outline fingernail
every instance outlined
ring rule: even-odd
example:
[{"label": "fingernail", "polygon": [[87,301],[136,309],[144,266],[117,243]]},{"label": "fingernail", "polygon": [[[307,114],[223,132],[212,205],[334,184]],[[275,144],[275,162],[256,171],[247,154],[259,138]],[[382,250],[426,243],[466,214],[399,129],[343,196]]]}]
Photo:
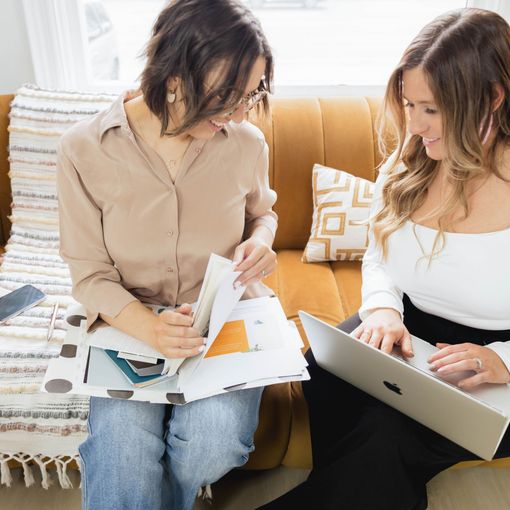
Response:
[{"label": "fingernail", "polygon": [[447,368],[448,367],[443,367],[445,366],[438,368],[437,371],[440,372],[445,372]]},{"label": "fingernail", "polygon": [[199,354],[200,353],[204,351],[205,347],[203,344],[202,347],[201,345],[198,349]]},{"label": "fingernail", "polygon": [[241,282],[240,281],[236,281],[235,283],[234,281],[234,289],[236,289],[236,290],[241,286]]}]

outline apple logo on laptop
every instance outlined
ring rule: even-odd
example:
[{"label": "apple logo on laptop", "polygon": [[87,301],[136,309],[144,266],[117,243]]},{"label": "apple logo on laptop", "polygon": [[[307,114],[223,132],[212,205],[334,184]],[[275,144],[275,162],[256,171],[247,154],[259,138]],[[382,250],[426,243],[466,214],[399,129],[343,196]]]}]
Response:
[{"label": "apple logo on laptop", "polygon": [[400,395],[402,395],[402,392],[398,385],[394,383],[394,384],[391,383],[387,381],[383,381],[383,384],[390,390]]}]

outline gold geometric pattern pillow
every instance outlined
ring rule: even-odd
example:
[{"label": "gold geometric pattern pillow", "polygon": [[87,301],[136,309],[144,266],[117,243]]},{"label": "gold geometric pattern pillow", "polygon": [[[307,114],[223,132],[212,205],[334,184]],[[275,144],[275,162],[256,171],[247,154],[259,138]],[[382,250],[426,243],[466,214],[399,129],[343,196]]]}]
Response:
[{"label": "gold geometric pattern pillow", "polygon": [[313,200],[314,208],[311,235],[303,253],[302,262],[316,262],[342,260],[350,261],[361,260],[368,244],[368,224],[369,214],[374,188],[374,183],[352,175],[346,172],[315,164],[313,170]]}]

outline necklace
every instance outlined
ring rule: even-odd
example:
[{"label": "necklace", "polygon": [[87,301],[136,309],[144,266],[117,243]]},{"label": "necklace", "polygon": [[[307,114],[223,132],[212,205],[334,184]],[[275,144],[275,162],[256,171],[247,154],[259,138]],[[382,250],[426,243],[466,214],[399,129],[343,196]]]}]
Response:
[{"label": "necklace", "polygon": [[147,136],[143,127],[138,119],[133,121],[135,133],[148,145],[154,150],[163,161],[173,183],[175,181],[183,159],[187,151],[192,140],[191,136],[187,136],[183,139],[172,138],[163,136],[153,137]]}]

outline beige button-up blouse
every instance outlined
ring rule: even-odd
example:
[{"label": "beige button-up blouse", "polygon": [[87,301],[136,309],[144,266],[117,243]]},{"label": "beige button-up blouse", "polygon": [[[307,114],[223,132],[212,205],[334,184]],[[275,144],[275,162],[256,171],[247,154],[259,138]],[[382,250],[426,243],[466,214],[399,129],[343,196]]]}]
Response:
[{"label": "beige button-up blouse", "polygon": [[[128,123],[121,96],[109,109],[72,127],[62,136],[58,151],[57,178],[60,218],[60,254],[69,265],[73,284],[73,296],[86,307],[89,327],[97,318],[99,313],[114,317],[129,303],[135,300],[169,306],[196,301],[210,254],[215,253],[232,259],[236,247],[259,226],[266,226],[274,235],[277,225],[277,216],[271,209],[276,200],[276,193],[268,187],[268,149],[261,132],[249,123],[231,124],[208,141],[193,139],[183,158],[175,183],[171,179],[165,164],[155,151],[134,134]],[[271,294],[268,288],[257,283],[246,292],[250,296]]]}]

